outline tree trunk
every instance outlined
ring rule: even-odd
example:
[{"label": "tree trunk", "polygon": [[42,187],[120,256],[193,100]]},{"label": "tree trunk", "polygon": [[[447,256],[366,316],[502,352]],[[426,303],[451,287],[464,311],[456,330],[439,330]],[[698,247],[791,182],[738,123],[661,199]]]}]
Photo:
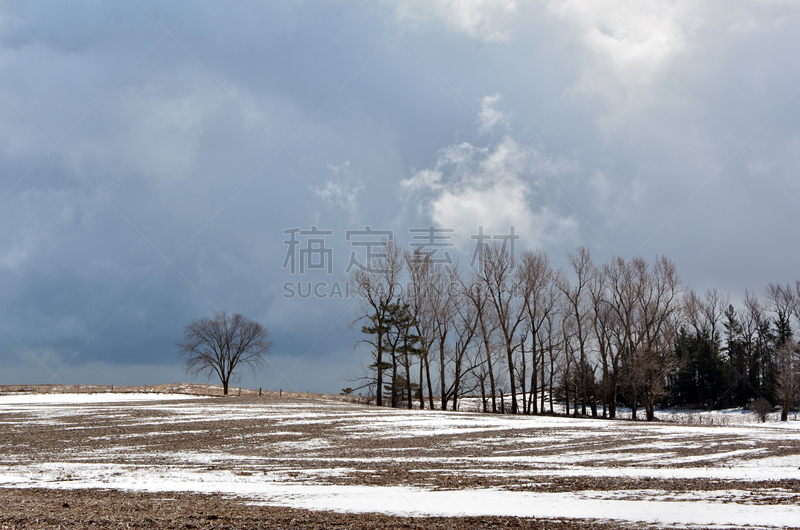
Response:
[{"label": "tree trunk", "polygon": [[541,388],[542,390],[540,400],[540,413],[543,414],[545,413],[545,392],[546,388],[545,371],[545,352],[542,348],[541,355],[541,378]]},{"label": "tree trunk", "polygon": [[520,377],[520,388],[522,403],[523,414],[528,414],[528,400],[526,396],[526,380],[527,364],[525,360],[525,355],[524,344],[522,340],[520,342],[521,353],[520,360],[521,364]]},{"label": "tree trunk", "polygon": [[607,418],[608,395],[609,375],[608,367],[608,363],[606,358],[606,354],[604,352],[603,357],[603,412],[602,417]]},{"label": "tree trunk", "polygon": [[407,406],[408,410],[413,408],[413,400],[411,384],[410,373],[410,359],[408,349],[407,339],[405,339],[404,342],[405,368],[407,398]]},{"label": "tree trunk", "polygon": [[430,410],[434,410],[434,405],[432,387],[430,371],[430,365],[428,357],[428,353],[426,353],[425,356],[426,361],[425,366],[427,381],[428,390],[429,406]]},{"label": "tree trunk", "polygon": [[577,387],[577,380],[576,382],[576,388],[574,389],[573,396],[573,414],[576,418],[579,414],[579,390]]},{"label": "tree trunk", "polygon": [[[552,343],[549,339],[548,344],[548,353],[550,360],[550,364],[549,383],[548,387],[549,397],[549,409],[551,414],[554,414],[554,397],[555,361],[553,357],[552,347]],[[541,399],[544,400],[544,394]],[[541,406],[544,408],[544,405]],[[543,372],[544,374],[544,367]]]},{"label": "tree trunk", "polygon": [[455,369],[453,388],[452,395],[452,403],[453,401],[452,410],[457,412],[457,402],[461,376],[461,371],[463,356],[463,354],[456,352]]},{"label": "tree trunk", "polygon": [[[376,392],[376,405],[380,408],[383,404],[382,396],[383,390],[383,380],[382,357],[383,352],[382,348],[383,340],[383,334],[380,332],[377,333],[376,360],[376,371],[377,369],[376,380],[377,387]],[[380,329],[383,324],[379,319],[377,328]]]},{"label": "tree trunk", "polygon": [[[588,394],[586,372],[586,360],[584,343],[582,339],[579,339],[580,353],[580,367],[578,383],[580,386],[581,416],[586,416],[586,407],[588,399]],[[578,331],[581,333],[581,328],[579,323]]]},{"label": "tree trunk", "polygon": [[537,391],[537,375],[538,367],[536,349],[536,334],[532,332],[532,357],[530,389],[530,403],[528,412],[534,414],[538,414]]},{"label": "tree trunk", "polygon": [[618,370],[616,366],[612,367],[614,368],[613,374],[610,378],[610,388],[609,411],[609,416],[612,420],[616,418],[617,401],[618,393]]},{"label": "tree trunk", "polygon": [[484,340],[487,358],[487,364],[490,386],[491,397],[492,405],[492,413],[497,413],[496,398],[496,389],[493,371],[492,359],[491,352],[489,348],[489,343],[488,338],[484,335]]},{"label": "tree trunk", "polygon": [[445,336],[440,337],[439,344],[440,377],[440,392],[441,410],[446,410],[448,398],[445,378],[446,376],[446,370],[444,354],[445,344]]},{"label": "tree trunk", "polygon": [[397,360],[393,350],[392,355],[392,368],[391,391],[391,408],[398,408],[397,389]]},{"label": "tree trunk", "polygon": [[512,402],[511,414],[517,414],[517,406],[516,389],[514,373],[513,353],[513,349],[509,340],[507,340],[506,343],[507,355],[511,388]]},{"label": "tree trunk", "polygon": [[491,360],[491,356],[487,354],[488,364],[488,370],[490,383],[490,387],[492,407],[492,413],[497,413],[496,394],[496,388]]},{"label": "tree trunk", "polygon": [[425,355],[421,353],[420,356],[420,362],[419,385],[419,392],[420,406],[420,410],[425,410],[424,395],[424,380],[423,375],[424,363],[424,359]]}]

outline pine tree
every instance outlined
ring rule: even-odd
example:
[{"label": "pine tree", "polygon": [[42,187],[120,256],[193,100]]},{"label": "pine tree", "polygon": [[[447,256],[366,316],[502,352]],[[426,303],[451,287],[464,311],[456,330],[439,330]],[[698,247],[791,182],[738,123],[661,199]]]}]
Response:
[{"label": "pine tree", "polygon": [[743,335],[744,331],[733,306],[729,305],[724,314],[725,319],[723,323],[726,336],[726,345],[723,351],[727,354],[725,373],[729,384],[723,396],[720,396],[720,406],[746,406],[752,398],[757,397],[757,389],[753,388],[750,383],[749,370],[750,366],[748,353]]},{"label": "pine tree", "polygon": [[[391,382],[384,387],[387,391],[393,408],[397,407],[400,401],[406,400],[401,396],[411,396],[412,392],[410,376],[410,368],[414,356],[420,354],[420,337],[413,333],[415,322],[409,310],[409,305],[399,301],[386,305],[386,316],[385,351],[389,353],[391,360],[389,367],[392,371]],[[398,368],[403,368],[406,374],[398,374]],[[411,404],[409,398],[408,403],[409,409]]]}]

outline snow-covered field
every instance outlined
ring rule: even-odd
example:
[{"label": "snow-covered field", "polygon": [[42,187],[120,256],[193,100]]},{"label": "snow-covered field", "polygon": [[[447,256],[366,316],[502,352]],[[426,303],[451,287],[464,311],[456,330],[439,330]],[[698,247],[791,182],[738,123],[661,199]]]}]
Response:
[{"label": "snow-covered field", "polygon": [[528,517],[606,519],[667,524],[772,527],[800,525],[800,422],[755,424],[741,413],[725,412],[730,419],[713,426],[594,420],[548,417],[518,417],[432,411],[401,411],[318,400],[199,398],[182,395],[124,394],[34,394],[0,396],[0,487],[109,488],[133,491],[182,491],[238,495],[252,502],[312,509],[422,516],[509,515]]}]

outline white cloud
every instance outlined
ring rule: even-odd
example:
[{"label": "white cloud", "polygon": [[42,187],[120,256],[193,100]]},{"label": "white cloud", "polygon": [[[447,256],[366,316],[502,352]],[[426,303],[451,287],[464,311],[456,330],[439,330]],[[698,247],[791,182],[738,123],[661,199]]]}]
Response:
[{"label": "white cloud", "polygon": [[504,125],[507,129],[510,125],[510,115],[499,110],[494,107],[496,103],[503,97],[498,93],[493,96],[485,96],[482,101],[481,107],[481,111],[479,115],[479,132],[482,134],[493,134],[495,129],[499,125]]},{"label": "white cloud", "polygon": [[564,20],[575,27],[586,47],[596,60],[604,56],[610,66],[610,73],[603,68],[598,70],[610,75],[592,75],[578,88],[594,92],[599,92],[614,97],[614,91],[620,88],[627,91],[646,90],[662,71],[665,65],[687,47],[707,14],[703,6],[694,0],[679,0],[671,2],[645,3],[634,0],[615,0],[600,3],[593,0],[551,0],[548,7],[551,14]]},{"label": "white cloud", "polygon": [[564,216],[552,205],[543,203],[547,200],[540,191],[543,184],[553,177],[572,174],[577,166],[577,162],[548,155],[541,149],[527,148],[506,137],[497,145],[490,147],[477,147],[469,143],[455,144],[442,149],[434,169],[423,169],[400,183],[407,199],[417,204],[420,213],[430,218],[436,226],[456,229],[454,239],[462,250],[472,243],[470,237],[482,225],[486,234],[507,234],[511,225],[529,247],[559,240],[577,241],[577,220],[571,216]]},{"label": "white cloud", "polygon": [[410,178],[401,181],[401,186],[409,192],[416,192],[426,190],[433,190],[441,188],[440,182],[442,177],[441,171],[428,169],[424,169],[417,172]]},{"label": "white cloud", "polygon": [[592,0],[550,0],[547,7],[550,14],[563,20],[575,30],[594,61],[604,58],[577,88],[578,92],[604,95],[613,100],[635,93],[646,95],[667,72],[693,58],[698,50],[725,38],[725,33],[740,34],[772,31],[787,20],[779,8],[792,8],[800,5],[797,0],[742,0],[720,3],[691,0],[654,1],[643,2],[636,0],[610,0],[603,2]]},{"label": "white cloud", "polygon": [[395,9],[398,19],[404,22],[412,19],[414,24],[420,21],[441,21],[451,30],[485,42],[508,42],[512,37],[510,26],[513,15],[517,12],[517,3],[513,0],[433,0],[427,4],[406,0],[400,0],[395,3]]},{"label": "white cloud", "polygon": [[356,216],[358,211],[358,194],[363,190],[364,186],[362,182],[353,174],[350,168],[350,162],[346,161],[341,165],[337,166],[328,164],[328,168],[335,174],[335,180],[328,180],[323,184],[319,186],[312,186],[311,189],[316,197],[333,206],[344,208],[351,216]]}]

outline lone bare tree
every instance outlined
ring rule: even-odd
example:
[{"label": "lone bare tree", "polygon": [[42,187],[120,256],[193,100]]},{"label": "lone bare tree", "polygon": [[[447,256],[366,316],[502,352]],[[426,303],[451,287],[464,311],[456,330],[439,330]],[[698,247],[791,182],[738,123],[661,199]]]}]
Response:
[{"label": "lone bare tree", "polygon": [[240,365],[245,365],[256,371],[265,365],[265,355],[269,353],[272,345],[267,339],[268,331],[259,323],[239,314],[228,315],[222,311],[216,313],[213,318],[206,317],[193,320],[186,326],[183,341],[178,343],[180,357],[184,362],[185,370],[193,376],[203,374],[209,377],[216,375],[222,383],[224,395],[228,394],[229,383]]}]

